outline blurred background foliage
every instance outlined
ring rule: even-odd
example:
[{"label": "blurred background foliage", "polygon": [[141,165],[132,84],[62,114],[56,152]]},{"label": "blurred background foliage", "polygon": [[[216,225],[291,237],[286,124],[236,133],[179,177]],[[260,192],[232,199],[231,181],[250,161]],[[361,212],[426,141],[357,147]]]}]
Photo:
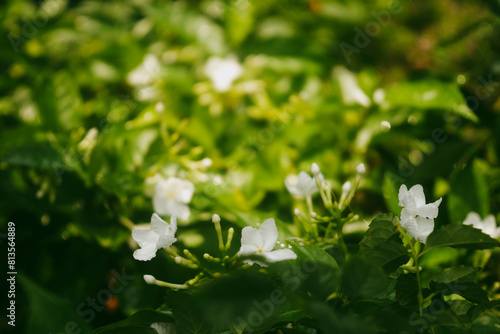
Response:
[{"label": "blurred background foliage", "polygon": [[[196,184],[190,221],[181,226],[180,243],[200,254],[216,247],[214,230],[208,222],[212,213],[220,213],[225,226],[243,227],[273,216],[290,236],[293,206],[283,183],[285,176],[307,169],[316,161],[338,195],[343,182],[354,177],[356,165],[364,162],[368,171],[353,202],[353,210],[367,223],[377,212],[398,212],[397,193],[400,184],[422,184],[430,199],[446,196],[436,225],[461,222],[469,211],[500,216],[499,136],[500,126],[500,6],[498,1],[361,1],[357,0],[261,1],[139,1],[74,1],[56,0],[34,1],[6,0],[0,6],[0,62],[2,69],[0,77],[0,220],[5,231],[8,220],[16,223],[18,282],[18,329],[31,333],[64,332],[64,327],[71,318],[82,328],[94,328],[116,321],[142,308],[154,308],[162,305],[164,295],[142,281],[142,274],[150,273],[176,283],[190,278],[189,272],[178,271],[163,253],[148,263],[133,261],[129,226],[148,222],[153,211],[147,180],[158,173],[190,179]],[[235,57],[244,69],[228,91],[217,91],[204,70],[209,57]],[[122,290],[86,316],[77,311],[92,309],[86,304],[123,271],[134,277]],[[494,256],[491,262],[490,281],[498,281],[499,258]],[[448,252],[443,261],[458,261],[458,252]]]}]

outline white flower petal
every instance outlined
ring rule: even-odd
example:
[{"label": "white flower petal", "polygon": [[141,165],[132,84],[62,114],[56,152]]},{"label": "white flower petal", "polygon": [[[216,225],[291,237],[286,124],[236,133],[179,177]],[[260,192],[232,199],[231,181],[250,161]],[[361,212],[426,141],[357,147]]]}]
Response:
[{"label": "white flower petal", "polygon": [[155,243],[149,243],[138,249],[133,253],[133,257],[137,260],[144,261],[148,261],[155,257],[157,249]]},{"label": "white flower petal", "polygon": [[425,205],[426,204],[424,191],[422,185],[418,184],[410,188],[408,192],[415,204],[417,208]]},{"label": "white flower petal", "polygon": [[153,214],[151,218],[151,230],[155,232],[159,235],[161,236],[167,234],[169,234],[169,224],[158,216],[158,214],[154,213]]},{"label": "white flower petal", "polygon": [[410,236],[415,237],[418,235],[418,229],[417,222],[414,215],[412,215],[410,211],[406,209],[403,209],[401,213],[401,218],[400,223],[402,227],[404,227],[409,234]]},{"label": "white flower petal", "polygon": [[256,247],[256,249],[261,248],[263,247],[264,239],[263,241],[262,236],[260,232],[256,228],[249,226],[248,226],[244,228],[243,227],[242,232],[241,243],[242,247],[246,245],[252,245]]},{"label": "white flower petal", "polygon": [[285,185],[288,190],[292,195],[299,196],[303,196],[297,189],[296,187],[298,178],[297,177],[296,175],[289,175],[285,180]]},{"label": "white flower petal", "polygon": [[278,238],[278,233],[276,225],[274,219],[270,218],[269,218],[262,223],[259,228],[259,231],[263,240],[263,243],[262,248],[264,252],[268,252],[272,250],[274,247]]},{"label": "white flower petal", "polygon": [[315,180],[310,175],[303,171],[301,173],[300,171],[298,178],[296,188],[299,193],[304,196],[309,196],[317,192],[318,190]]},{"label": "white flower petal", "polygon": [[258,251],[258,247],[252,244],[242,244],[240,249],[238,253],[238,256],[246,256],[256,254]]},{"label": "white flower petal", "polygon": [[438,208],[442,200],[442,198],[439,199],[433,203],[431,203],[418,207],[415,209],[415,213],[420,216],[428,218],[436,218],[438,215]]},{"label": "white flower petal", "polygon": [[140,247],[143,247],[148,244],[155,244],[159,239],[159,235],[153,231],[152,231],[148,229],[138,228],[134,228],[132,231],[132,236],[134,240],[138,243]]},{"label": "white flower petal", "polygon": [[400,187],[398,195],[399,202],[398,205],[402,207],[405,207],[404,201],[408,192],[406,185],[402,184]]},{"label": "white flower petal", "polygon": [[285,260],[296,259],[297,257],[296,253],[295,253],[290,249],[280,249],[274,251],[263,253],[263,254],[268,262],[272,263]]},{"label": "white flower petal", "polygon": [[481,224],[482,226],[481,217],[475,212],[469,212],[469,214],[468,214],[463,222],[464,225],[471,225],[476,228],[478,228],[480,229]]},{"label": "white flower petal", "polygon": [[416,217],[417,225],[418,229],[417,234],[413,236],[422,243],[425,244],[427,239],[427,238],[434,229],[434,221],[435,220],[422,217],[418,216],[420,217]]}]

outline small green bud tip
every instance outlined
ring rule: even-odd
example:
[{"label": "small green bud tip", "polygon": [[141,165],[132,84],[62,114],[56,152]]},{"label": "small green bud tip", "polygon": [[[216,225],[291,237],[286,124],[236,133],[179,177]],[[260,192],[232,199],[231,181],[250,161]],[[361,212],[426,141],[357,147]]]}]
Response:
[{"label": "small green bud tip", "polygon": [[204,253],[203,258],[206,260],[210,260],[211,256],[207,253]]},{"label": "small green bud tip", "polygon": [[180,264],[182,262],[182,258],[180,256],[176,256],[178,257],[174,257],[176,258],[174,259],[177,264]]},{"label": "small green bud tip", "polygon": [[300,210],[297,208],[295,208],[294,211],[294,215],[298,216],[299,214],[300,216]]},{"label": "small green bud tip", "polygon": [[150,275],[144,275],[143,278],[146,283],[150,285],[151,285],[155,284],[156,280],[154,276]]}]

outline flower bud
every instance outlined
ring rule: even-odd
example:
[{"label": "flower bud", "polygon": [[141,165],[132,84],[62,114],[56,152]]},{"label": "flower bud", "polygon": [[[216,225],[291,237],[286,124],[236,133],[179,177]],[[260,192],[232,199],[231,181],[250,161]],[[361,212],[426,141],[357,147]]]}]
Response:
[{"label": "flower bud", "polygon": [[320,170],[319,166],[315,163],[313,163],[311,167],[311,172],[314,176],[319,175],[320,171]]},{"label": "flower bud", "polygon": [[366,170],[366,168],[364,164],[362,163],[360,163],[356,168],[357,173],[362,175],[365,174]]},{"label": "flower bud", "polygon": [[212,222],[216,224],[219,224],[221,220],[220,216],[218,214],[214,214],[212,217]]},{"label": "flower bud", "polygon": [[342,187],[342,192],[344,193],[346,193],[350,192],[352,185],[351,187],[351,183],[352,182],[348,181],[344,183]]},{"label": "flower bud", "polygon": [[148,284],[150,285],[155,284],[156,280],[157,279],[153,276],[151,275],[147,275],[147,274],[143,276],[144,281]]}]

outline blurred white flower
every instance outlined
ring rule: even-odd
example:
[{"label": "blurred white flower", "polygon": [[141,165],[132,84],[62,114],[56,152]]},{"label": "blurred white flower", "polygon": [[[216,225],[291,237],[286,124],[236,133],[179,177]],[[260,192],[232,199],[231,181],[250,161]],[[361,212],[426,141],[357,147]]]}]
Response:
[{"label": "blurred white flower", "polygon": [[334,75],[339,82],[344,103],[347,105],[351,105],[358,104],[368,108],[371,104],[371,100],[363,91],[359,86],[356,78],[350,71],[345,68],[341,66],[337,66],[334,70]]},{"label": "blurred white flower", "polygon": [[[288,190],[292,195],[299,196],[310,196],[315,193],[318,192],[318,188],[315,179],[308,174],[302,170],[297,177],[297,175],[292,175],[288,176],[285,180],[285,184]],[[322,183],[324,180],[323,175],[319,172],[319,177]]]},{"label": "blurred white flower", "polygon": [[216,92],[225,92],[229,90],[234,80],[241,76],[243,69],[235,57],[222,58],[213,56],[209,58],[204,68],[204,73],[211,81]]},{"label": "blurred white flower", "polygon": [[175,324],[171,323],[167,323],[163,322],[161,323],[157,322],[152,324],[151,325],[150,327],[155,329],[158,333],[159,334],[176,334],[177,332]]},{"label": "blurred white flower", "polygon": [[127,74],[127,81],[130,85],[135,86],[142,86],[150,84],[154,82],[156,78],[159,78],[161,68],[160,63],[158,59],[155,55],[151,54],[145,54],[143,61],[140,65]]},{"label": "blurred white flower", "polygon": [[[278,238],[278,233],[274,219],[270,218],[263,222],[258,229],[248,226],[242,229],[241,246],[237,256],[261,255],[264,258],[266,262],[270,263],[297,258],[297,255],[290,249],[285,249],[273,250],[273,249],[277,242]],[[250,264],[256,263],[262,266],[266,265],[265,263],[248,259],[243,262]]]},{"label": "blurred white flower", "polygon": [[428,236],[434,229],[434,220],[438,215],[438,208],[442,200],[442,197],[433,203],[426,204],[424,192],[421,185],[414,185],[409,191],[405,185],[401,185],[398,196],[399,200],[399,206],[403,207],[400,223],[407,231],[411,236],[423,243],[425,243]]},{"label": "blurred white flower", "polygon": [[496,239],[500,237],[500,227],[497,227],[495,219],[493,215],[487,215],[482,221],[481,218],[476,212],[470,212],[467,216],[463,223],[463,224],[468,225],[472,225],[473,228],[479,229],[484,233],[490,235],[491,237]]},{"label": "blurred white flower", "polygon": [[166,179],[159,180],[155,188],[155,193],[153,199],[154,211],[162,215],[168,215],[175,216],[182,220],[188,220],[190,215],[190,210],[187,205],[191,200],[194,193],[194,185],[190,181],[181,179],[174,177],[170,177]]},{"label": "blurred white flower", "polygon": [[136,260],[145,261],[149,261],[155,256],[158,249],[165,247],[169,247],[176,241],[175,234],[177,227],[176,217],[172,216],[169,224],[163,220],[155,213],[152,215],[150,229],[138,228],[134,228],[132,231],[132,238],[139,244],[140,248],[135,251],[133,255]]}]

